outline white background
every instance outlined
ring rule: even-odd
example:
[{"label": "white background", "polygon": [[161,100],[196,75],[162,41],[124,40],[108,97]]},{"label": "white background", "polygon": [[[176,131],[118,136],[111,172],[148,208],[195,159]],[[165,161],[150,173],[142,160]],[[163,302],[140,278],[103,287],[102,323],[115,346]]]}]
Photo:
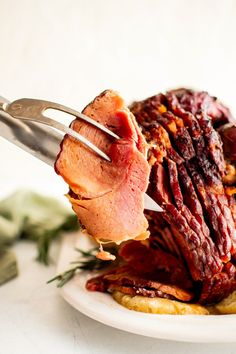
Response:
[{"label": "white background", "polygon": [[[107,88],[118,89],[127,102],[145,97],[170,88],[185,86],[206,90],[217,96],[236,112],[236,0],[204,0],[195,1],[187,0],[174,1],[96,0],[91,1],[73,0],[14,0],[0,0],[0,94],[11,100],[23,97],[42,98],[63,103],[74,108],[81,109],[100,92]],[[32,244],[21,244],[16,247],[20,260],[20,277],[0,288],[0,353],[82,353],[181,353],[185,352],[198,353],[235,353],[234,345],[211,345],[174,343],[139,337],[106,327],[77,313],[59,297],[54,287],[45,286],[45,281],[54,273],[54,266],[45,269],[33,262],[34,250]],[[27,186],[59,196],[66,192],[66,186],[50,168],[1,139],[0,140],[0,170],[1,194],[5,194],[20,186]],[[55,247],[55,261],[58,252]]]}]

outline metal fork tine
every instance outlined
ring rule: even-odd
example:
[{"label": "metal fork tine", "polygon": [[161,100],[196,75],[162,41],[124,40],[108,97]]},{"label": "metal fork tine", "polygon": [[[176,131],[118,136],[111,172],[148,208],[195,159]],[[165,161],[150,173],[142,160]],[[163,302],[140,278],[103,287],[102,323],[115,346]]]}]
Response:
[{"label": "metal fork tine", "polygon": [[36,118],[40,115],[44,116],[43,113],[48,109],[54,109],[72,115],[81,119],[101,130],[114,138],[119,139],[120,137],[116,134],[104,126],[93,119],[75,110],[60,104],[49,101],[34,99],[26,98],[22,98],[24,99],[19,99],[13,102],[8,106],[8,110],[11,110],[11,114],[17,115],[21,114],[21,117],[16,117],[21,119],[24,112],[24,117],[27,118],[32,119],[32,116]]},{"label": "metal fork tine", "polygon": [[[48,106],[48,102],[39,100],[27,99],[22,99],[13,102],[4,106],[4,110],[13,117],[19,119],[33,121],[52,127],[56,129],[73,137],[83,144],[96,153],[101,157],[107,161],[111,161],[111,159],[101,150],[91,142],[81,135],[72,129],[59,122],[55,120],[45,116],[42,114],[46,109],[51,108],[56,108]],[[101,125],[105,130],[106,128]],[[53,104],[50,105],[53,106]]]},{"label": "metal fork tine", "polygon": [[[62,131],[73,137],[86,146],[91,150],[96,153],[105,160],[110,162],[111,160],[108,155],[107,155],[95,145],[84,137],[72,129],[62,125],[63,127],[64,128],[60,129]],[[54,121],[55,122],[57,123],[57,129],[59,129],[58,122]],[[59,123],[60,126],[62,124],[60,123]]]},{"label": "metal fork tine", "polygon": [[93,119],[81,113],[66,106],[59,104],[47,101],[43,101],[48,104],[48,106],[45,110],[49,108],[52,108],[69,114],[79,118],[98,128],[114,138],[119,139],[120,137],[116,134],[104,126]]}]

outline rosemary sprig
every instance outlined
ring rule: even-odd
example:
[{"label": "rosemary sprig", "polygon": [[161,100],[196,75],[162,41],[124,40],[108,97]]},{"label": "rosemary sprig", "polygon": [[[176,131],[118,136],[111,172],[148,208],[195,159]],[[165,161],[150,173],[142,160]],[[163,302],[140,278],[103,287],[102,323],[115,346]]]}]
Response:
[{"label": "rosemary sprig", "polygon": [[79,226],[76,215],[68,215],[64,223],[65,224],[60,225],[56,228],[47,230],[44,228],[42,229],[41,225],[36,223],[27,230],[27,232],[22,232],[21,238],[27,238],[37,242],[37,256],[36,260],[41,263],[45,265],[50,265],[50,258],[49,254],[51,245],[54,240],[59,237],[60,233],[64,231],[66,232],[71,231],[78,230]]},{"label": "rosemary sprig", "polygon": [[[57,281],[57,287],[59,288],[63,287],[66,283],[74,277],[79,270],[87,270],[91,271],[96,270],[100,270],[105,268],[112,264],[112,261],[104,261],[100,259],[96,258],[96,254],[99,250],[97,246],[96,248],[93,248],[88,251],[86,251],[76,248],[75,249],[80,255],[81,259],[74,261],[72,261],[71,264],[75,264],[75,266],[47,281],[47,284],[53,282],[53,281]],[[113,253],[111,254],[117,255],[117,248],[115,247],[109,247],[109,252]]]}]

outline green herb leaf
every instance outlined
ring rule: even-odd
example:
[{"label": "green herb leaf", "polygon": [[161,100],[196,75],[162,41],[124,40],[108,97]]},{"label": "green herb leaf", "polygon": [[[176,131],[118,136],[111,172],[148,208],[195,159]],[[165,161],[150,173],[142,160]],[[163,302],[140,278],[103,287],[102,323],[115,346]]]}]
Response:
[{"label": "green herb leaf", "polygon": [[[47,284],[52,282],[57,281],[57,287],[59,288],[63,287],[66,283],[74,277],[79,270],[90,270],[88,271],[99,270],[105,268],[115,262],[111,261],[104,261],[97,258],[96,259],[96,254],[99,250],[97,246],[96,248],[93,248],[88,251],[84,251],[80,249],[76,248],[74,249],[82,255],[81,259],[80,259],[76,261],[72,261],[71,264],[76,264],[76,266],[58,275],[47,281]],[[113,254],[117,255],[117,247],[113,247],[108,250]]]}]

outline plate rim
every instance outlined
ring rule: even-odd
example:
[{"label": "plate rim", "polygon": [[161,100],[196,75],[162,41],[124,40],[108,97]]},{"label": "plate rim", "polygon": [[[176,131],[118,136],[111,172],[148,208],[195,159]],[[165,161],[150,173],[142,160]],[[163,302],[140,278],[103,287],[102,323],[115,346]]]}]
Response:
[{"label": "plate rim", "polygon": [[[85,315],[105,325],[128,332],[149,337],[168,340],[185,342],[214,343],[236,342],[236,315],[209,315],[205,316],[201,315],[170,315],[148,314],[127,309],[115,301],[109,294],[92,292],[87,291],[84,286],[86,279],[92,272],[81,272],[62,288],[60,290],[61,296],[73,307]],[[64,237],[62,242],[57,269],[57,274],[66,269],[65,264],[72,260],[67,256],[70,252],[74,252],[73,245],[78,247],[78,242],[86,238],[85,233],[79,232]],[[115,303],[114,308],[112,307],[112,317],[107,309],[111,309],[109,305],[110,301]],[[76,293],[76,299],[72,294]],[[97,306],[93,306],[94,300]],[[199,322],[201,325],[199,333]]]}]

